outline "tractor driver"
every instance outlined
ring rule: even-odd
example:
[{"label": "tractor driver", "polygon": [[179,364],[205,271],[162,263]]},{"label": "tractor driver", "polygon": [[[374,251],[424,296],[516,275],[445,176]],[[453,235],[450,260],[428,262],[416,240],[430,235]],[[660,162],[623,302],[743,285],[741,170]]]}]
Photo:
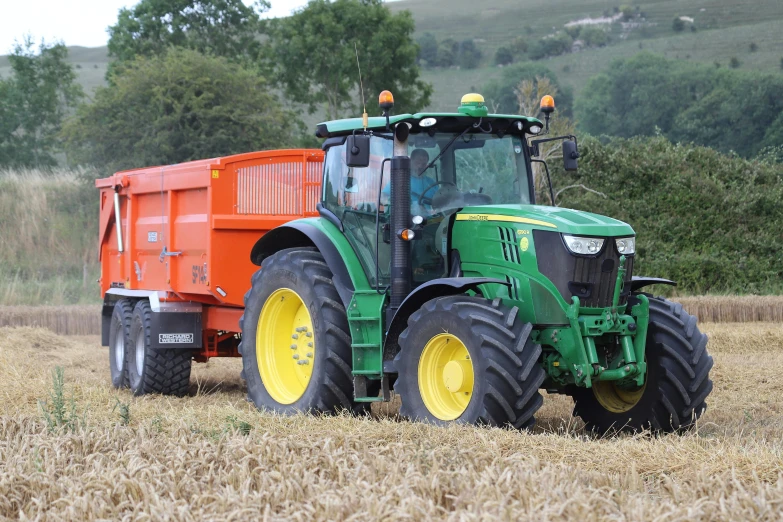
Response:
[{"label": "tractor driver", "polygon": [[[414,149],[410,155],[411,163],[411,211],[413,215],[429,215],[431,211],[428,205],[418,203],[423,198],[430,200],[437,191],[438,187],[435,180],[428,176],[423,175],[429,162],[429,154],[423,149]],[[390,198],[391,184],[388,182],[383,190],[383,202],[388,205]]]}]

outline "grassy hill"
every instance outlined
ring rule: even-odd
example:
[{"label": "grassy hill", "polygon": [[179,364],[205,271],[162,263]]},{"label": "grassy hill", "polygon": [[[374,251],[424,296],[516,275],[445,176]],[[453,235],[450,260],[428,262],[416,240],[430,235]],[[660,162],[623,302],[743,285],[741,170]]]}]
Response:
[{"label": "grassy hill", "polygon": [[[779,0],[484,0],[479,3],[472,0],[400,0],[388,4],[392,11],[410,10],[416,22],[417,36],[430,31],[440,40],[451,37],[456,40],[473,39],[485,56],[477,69],[439,68],[425,69],[422,76],[435,87],[431,110],[452,110],[464,92],[482,89],[486,82],[500,74],[501,69],[493,64],[495,50],[520,35],[530,43],[562,29],[567,23],[586,18],[596,18],[623,5],[628,5],[644,14],[644,25],[624,29],[619,22],[611,25],[609,46],[540,60],[558,75],[563,84],[571,86],[577,95],[590,77],[605,69],[613,59],[629,57],[643,50],[654,52],[670,58],[727,66],[733,56],[740,61],[740,69],[753,70],[780,71],[783,57],[783,2]],[[71,47],[69,61],[75,64],[79,78],[88,94],[97,86],[103,84],[108,60],[105,47],[93,48]],[[672,20],[679,15],[693,18],[697,31],[676,33],[672,27]],[[8,61],[0,56],[0,77],[8,73]],[[756,43],[756,50],[751,52],[750,43]]]}]

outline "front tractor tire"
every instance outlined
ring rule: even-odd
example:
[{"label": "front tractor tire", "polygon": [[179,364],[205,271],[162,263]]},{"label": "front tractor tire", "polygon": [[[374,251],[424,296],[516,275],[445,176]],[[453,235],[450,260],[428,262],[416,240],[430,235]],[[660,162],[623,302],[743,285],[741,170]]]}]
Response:
[{"label": "front tractor tire", "polygon": [[363,407],[353,403],[353,381],[351,369],[351,341],[346,311],[332,280],[333,275],[321,254],[315,248],[294,248],[280,251],[264,260],[263,267],[254,274],[251,288],[245,296],[245,311],[240,321],[242,340],[239,348],[243,363],[243,373],[248,389],[248,396],[258,409],[265,409],[280,413],[358,411]]},{"label": "front tractor tire", "polygon": [[130,331],[130,343],[127,348],[128,354],[128,373],[130,388],[134,395],[139,396],[152,393],[157,393],[165,395],[182,396],[186,395],[188,391],[192,360],[191,350],[164,349],[155,349],[151,347],[151,319],[152,311],[149,301],[141,300],[136,305],[133,312]]},{"label": "front tractor tire", "polygon": [[680,304],[649,296],[650,314],[646,348],[647,373],[645,385],[637,390],[622,390],[610,382],[596,382],[592,389],[577,388],[572,395],[575,401],[574,413],[585,421],[587,429],[601,434],[613,431],[639,432],[647,429],[656,433],[682,432],[692,427],[706,408],[706,399],[714,386],[708,376],[714,360],[707,352],[707,336],[699,331],[696,317],[689,315]]},{"label": "front tractor tire", "polygon": [[534,415],[544,401],[538,390],[546,376],[540,364],[541,346],[531,341],[532,325],[519,321],[517,308],[502,305],[500,299],[490,301],[482,298],[465,296],[451,296],[429,300],[408,319],[408,327],[399,337],[400,351],[394,360],[398,375],[394,390],[401,398],[400,414],[406,418],[443,425],[453,422],[493,426],[512,426],[519,429],[530,429],[535,424]]}]

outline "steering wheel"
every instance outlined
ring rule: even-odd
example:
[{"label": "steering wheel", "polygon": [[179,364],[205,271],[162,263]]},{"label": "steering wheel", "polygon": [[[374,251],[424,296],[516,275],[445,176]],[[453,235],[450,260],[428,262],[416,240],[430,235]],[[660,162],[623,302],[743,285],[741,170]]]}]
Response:
[{"label": "steering wheel", "polygon": [[418,204],[420,205],[424,204],[432,206],[432,198],[425,198],[425,194],[427,194],[429,190],[436,186],[443,185],[449,185],[453,186],[457,188],[453,182],[447,181],[437,181],[426,188],[422,192],[418,200]]}]

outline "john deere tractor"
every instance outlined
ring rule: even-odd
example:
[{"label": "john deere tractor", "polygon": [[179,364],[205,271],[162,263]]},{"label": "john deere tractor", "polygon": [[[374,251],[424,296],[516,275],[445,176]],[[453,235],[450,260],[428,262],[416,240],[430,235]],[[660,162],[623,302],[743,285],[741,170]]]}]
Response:
[{"label": "john deere tractor", "polygon": [[481,95],[467,94],[456,112],[389,115],[394,99],[386,90],[379,96],[384,115],[319,123],[316,135],[324,140],[323,191],[317,217],[292,221],[264,235],[254,246],[250,259],[260,267],[246,296],[240,350],[250,399],[260,408],[287,413],[300,412],[365,411],[372,402],[390,400],[392,389],[400,397],[402,417],[439,424],[454,422],[530,429],[543,400],[540,390],[569,395],[589,429],[670,432],[689,428],[703,412],[713,384],[708,376],[713,363],[706,350],[707,338],[681,305],[641,291],[647,286],[672,281],[632,275],[637,241],[629,224],[597,214],[536,204],[532,168],[542,142],[561,140],[565,169],[575,170],[579,151],[575,136],[546,137],[554,101],[548,96],[541,101],[546,123],[526,116],[489,114]]}]

